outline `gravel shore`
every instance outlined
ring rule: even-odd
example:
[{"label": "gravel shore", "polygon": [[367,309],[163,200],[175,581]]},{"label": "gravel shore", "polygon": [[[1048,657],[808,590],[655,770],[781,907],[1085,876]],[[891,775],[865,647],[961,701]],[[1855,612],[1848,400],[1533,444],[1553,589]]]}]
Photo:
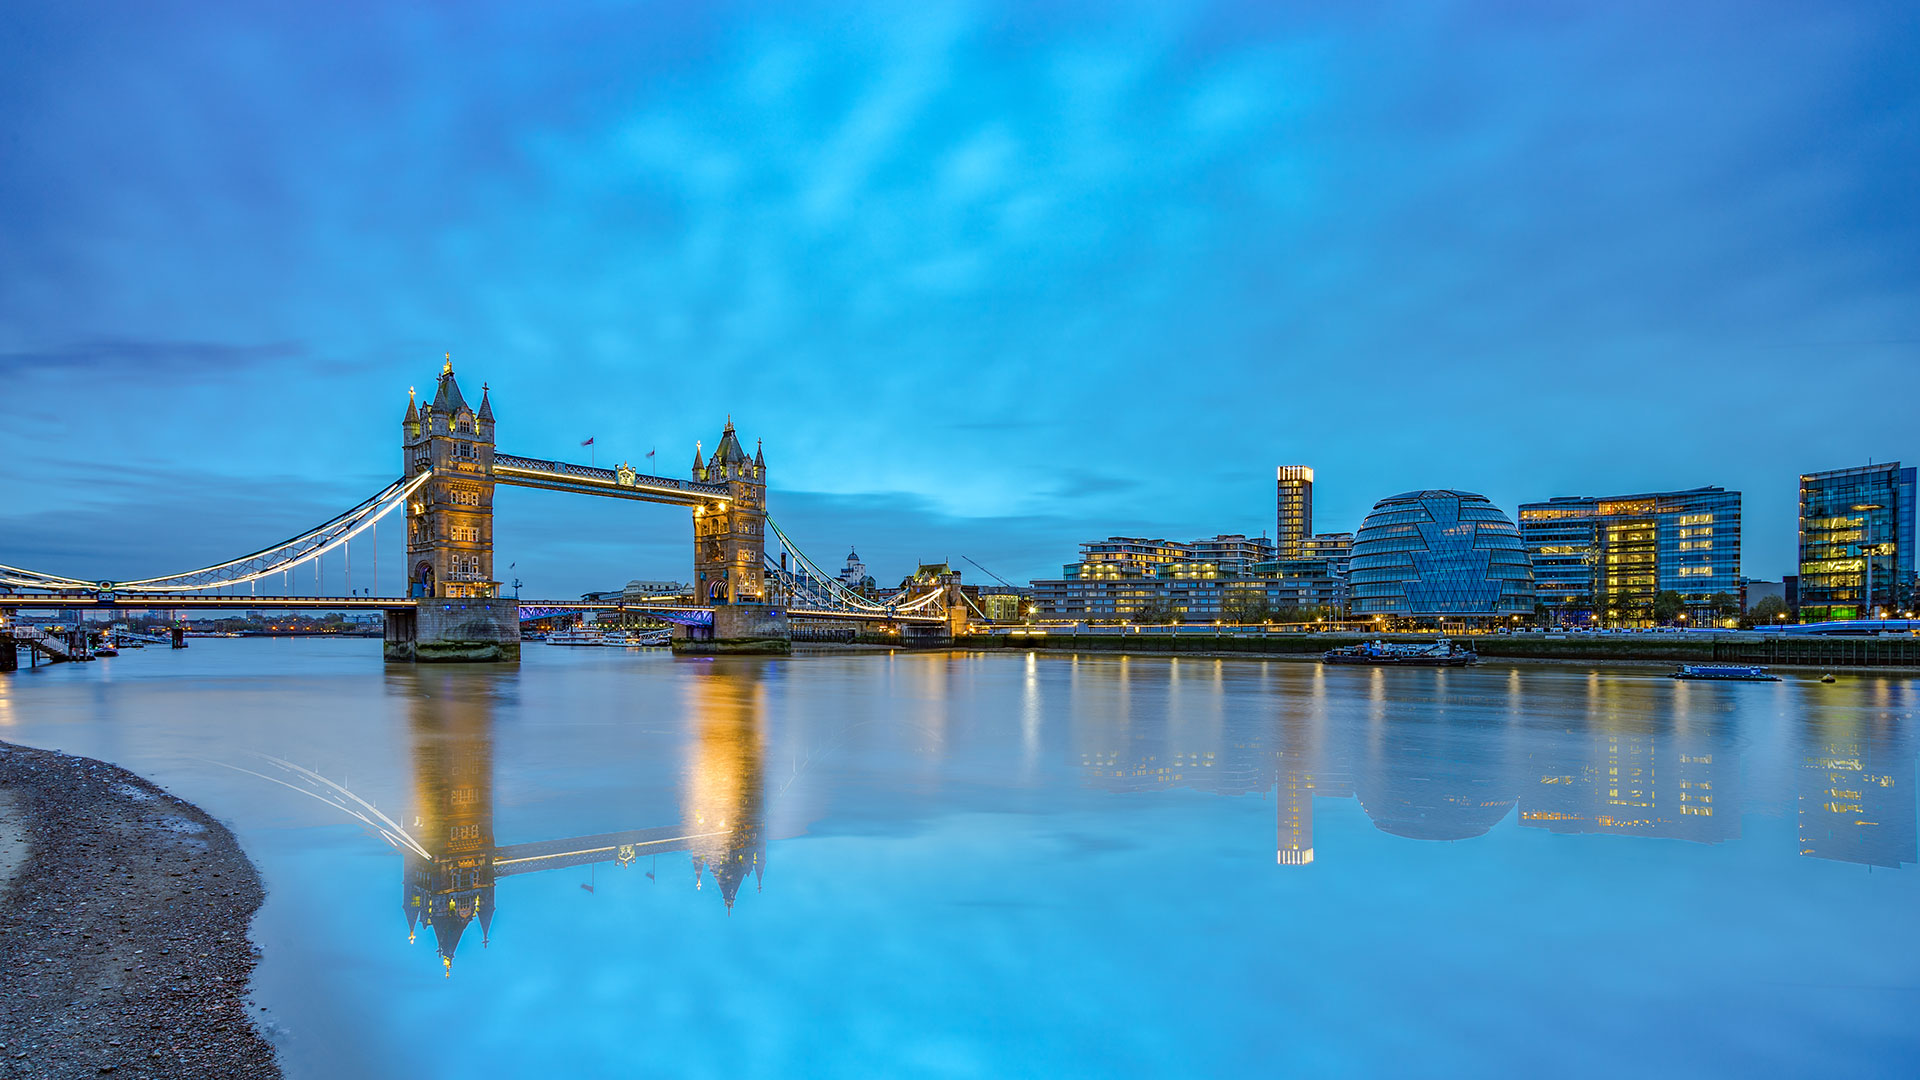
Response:
[{"label": "gravel shore", "polygon": [[98,761],[0,743],[0,1077],[279,1077],[273,1050],[251,1021],[245,997],[255,958],[248,936],[249,920],[264,898],[257,874],[229,832],[214,819],[125,770]]}]

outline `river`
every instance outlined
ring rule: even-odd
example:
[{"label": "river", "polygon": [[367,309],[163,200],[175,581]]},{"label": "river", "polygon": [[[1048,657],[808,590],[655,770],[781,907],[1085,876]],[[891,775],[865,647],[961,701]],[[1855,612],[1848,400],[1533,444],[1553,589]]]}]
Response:
[{"label": "river", "polygon": [[1915,682],[1861,675],[1755,684],[1679,683],[1649,671],[1494,665],[1447,671],[1339,669],[1282,661],[959,653],[818,653],[774,660],[528,646],[518,668],[385,666],[373,640],[199,639],[184,653],[154,648],[0,677],[0,739],[101,758],[132,768],[230,823],[269,891],[250,933],[263,952],[254,997],[291,1077],[661,1076],[686,1077],[1432,1075],[1912,1075],[1920,1066],[1920,873],[1916,873]]}]

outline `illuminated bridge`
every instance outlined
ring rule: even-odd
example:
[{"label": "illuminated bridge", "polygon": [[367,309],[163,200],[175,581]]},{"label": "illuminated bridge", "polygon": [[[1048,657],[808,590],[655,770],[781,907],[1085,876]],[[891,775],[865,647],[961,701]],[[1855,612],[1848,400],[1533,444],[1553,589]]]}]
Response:
[{"label": "illuminated bridge", "polygon": [[[511,661],[518,658],[520,621],[541,612],[621,610],[646,614],[677,625],[675,648],[696,652],[785,652],[795,619],[890,628],[905,641],[940,642],[965,629],[979,615],[961,590],[959,573],[933,574],[877,599],[850,590],[806,555],[767,513],[765,453],[746,454],[730,418],[711,454],[697,444],[687,478],[644,475],[627,463],[608,469],[496,452],[494,413],[486,386],[476,409],[464,399],[449,359],[439,375],[433,400],[421,405],[411,391],[401,425],[403,475],[355,506],[297,536],[217,564],[158,577],[97,581],[0,564],[0,614],[7,609],[135,609],[187,611],[273,609],[382,610],[387,614],[386,655],[393,660]],[[622,605],[504,598],[494,574],[494,491],[499,484],[683,507],[691,512],[694,546],[692,604]],[[398,596],[288,595],[304,569],[348,545],[398,509],[405,512],[407,594]],[[261,582],[280,586],[281,595],[257,595]]]}]

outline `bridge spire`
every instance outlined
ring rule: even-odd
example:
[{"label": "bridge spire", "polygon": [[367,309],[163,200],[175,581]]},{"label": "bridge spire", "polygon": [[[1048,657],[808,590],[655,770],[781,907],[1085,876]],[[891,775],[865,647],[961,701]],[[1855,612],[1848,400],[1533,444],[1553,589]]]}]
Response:
[{"label": "bridge spire", "polygon": [[444,376],[449,376],[453,374],[453,369],[450,358],[450,351],[444,354],[445,361],[442,374]]}]

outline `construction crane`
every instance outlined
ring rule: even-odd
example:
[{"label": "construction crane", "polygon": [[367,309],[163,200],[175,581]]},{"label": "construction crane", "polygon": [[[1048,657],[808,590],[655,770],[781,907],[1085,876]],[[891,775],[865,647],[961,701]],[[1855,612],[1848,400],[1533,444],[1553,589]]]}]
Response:
[{"label": "construction crane", "polygon": [[1018,587],[982,565],[968,556],[963,555],[962,558],[993,578],[1001,584],[1010,588],[1018,588]]}]

